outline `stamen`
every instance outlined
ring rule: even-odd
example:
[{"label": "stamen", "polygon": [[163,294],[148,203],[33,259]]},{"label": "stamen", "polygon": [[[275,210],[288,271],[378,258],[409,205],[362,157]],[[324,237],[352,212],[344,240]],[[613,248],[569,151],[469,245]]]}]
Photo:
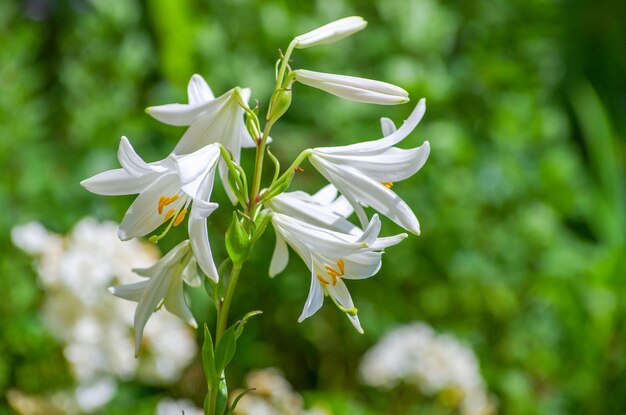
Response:
[{"label": "stamen", "polygon": [[162,214],[163,209],[165,205],[165,204],[169,198],[165,196],[161,196],[158,203],[158,211],[159,215]]},{"label": "stamen", "polygon": [[329,284],[329,281],[328,281],[320,275],[318,273],[317,278],[322,284],[327,285]]},{"label": "stamen", "polygon": [[175,212],[176,211],[172,208],[173,209],[168,210],[165,216],[164,221],[165,222],[166,222],[174,216]]},{"label": "stamen", "polygon": [[304,172],[304,169],[302,167],[298,166],[294,168],[294,171],[299,172]]},{"label": "stamen", "polygon": [[392,182],[382,182],[382,184],[386,187],[390,189],[393,187],[394,183]]},{"label": "stamen", "polygon": [[340,270],[341,271],[339,275],[343,276],[345,273],[344,263],[343,259],[338,259],[337,262],[336,262]]},{"label": "stamen", "polygon": [[179,197],[179,195],[177,194],[174,195],[168,198],[164,205],[165,206],[166,206],[176,201]]},{"label": "stamen", "polygon": [[173,226],[175,227],[179,225],[185,218],[186,214],[188,210],[186,209],[182,209],[184,210],[181,210],[174,221]]}]

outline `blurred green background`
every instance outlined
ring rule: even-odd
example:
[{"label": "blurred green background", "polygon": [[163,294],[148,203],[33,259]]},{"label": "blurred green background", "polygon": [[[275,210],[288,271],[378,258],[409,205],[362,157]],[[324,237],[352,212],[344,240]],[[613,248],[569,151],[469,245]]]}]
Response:
[{"label": "blurred green background", "polygon": [[[626,412],[626,245],[625,133],[626,129],[626,2],[606,0],[376,0],[255,1],[147,0],[3,0],[0,5],[0,199],[4,212],[0,217],[0,413],[10,413],[4,395],[11,387],[36,396],[70,383],[60,347],[39,321],[38,310],[42,297],[30,259],[10,243],[9,231],[14,225],[37,219],[54,232],[65,233],[83,216],[120,221],[132,197],[106,198],[90,194],[78,185],[80,180],[115,166],[119,136],[127,135],[145,160],[158,160],[168,153],[185,130],[156,123],[142,111],[146,106],[186,100],[186,83],[193,72],[203,74],[217,96],[236,85],[250,87],[263,108],[273,87],[273,68],[278,48],[285,48],[293,36],[340,17],[359,14],[369,21],[368,29],[335,45],[296,51],[292,67],[382,79],[408,89],[413,103],[397,107],[382,107],[348,102],[297,84],[291,109],[274,130],[272,150],[285,164],[305,147],[379,138],[378,117],[387,116],[401,123],[421,96],[429,100],[425,118],[403,145],[413,147],[429,139],[432,149],[428,163],[416,176],[393,187],[414,209],[422,225],[422,234],[388,250],[379,276],[350,286],[367,334],[359,336],[331,303],[301,325],[296,323],[308,291],[309,275],[301,261],[292,260],[286,272],[271,281],[266,275],[274,237],[269,231],[244,272],[231,315],[238,316],[254,308],[266,312],[248,325],[230,374],[233,387],[241,386],[244,374],[255,367],[277,366],[307,399],[330,401],[338,414],[383,414],[394,396],[359,386],[355,373],[361,355],[394,325],[419,319],[463,339],[479,356],[482,373],[501,414],[614,414]],[[101,413],[149,413],[155,394],[164,392],[202,402],[202,386],[185,380],[166,391],[128,384],[122,386],[123,399],[116,399]],[[212,216],[211,233],[215,256],[225,257],[222,239],[231,214],[224,193],[217,193],[223,208]],[[293,186],[313,191],[325,184],[306,164]],[[212,319],[199,291],[190,293],[199,319]],[[421,413],[415,397],[401,413]],[[400,231],[392,223],[385,223],[386,234]],[[161,245],[174,246],[176,238],[170,237]],[[244,151],[244,165],[254,154]]]}]

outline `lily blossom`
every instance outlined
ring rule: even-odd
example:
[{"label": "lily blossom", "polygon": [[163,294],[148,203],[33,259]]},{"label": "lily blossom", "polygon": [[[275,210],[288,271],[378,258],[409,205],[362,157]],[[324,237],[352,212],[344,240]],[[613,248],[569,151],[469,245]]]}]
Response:
[{"label": "lily blossom", "polygon": [[391,188],[394,182],[406,179],[416,173],[425,163],[431,150],[427,140],[419,147],[411,149],[401,149],[394,146],[408,136],[417,125],[425,113],[425,100],[421,99],[409,117],[397,131],[389,119],[382,119],[383,132],[388,134],[380,139],[343,146],[315,148],[311,152],[309,159],[312,165],[345,196],[356,212],[363,226],[369,223],[363,207],[369,206],[387,217],[408,231],[419,236],[420,230],[419,223],[415,215],[409,207]]},{"label": "lily blossom", "polygon": [[408,92],[400,87],[384,82],[362,78],[350,76],[318,72],[302,69],[297,69],[292,72],[298,82],[324,91],[342,98],[358,102],[369,103],[384,105],[394,105],[409,102]]},{"label": "lily blossom", "polygon": [[302,34],[294,38],[294,42],[295,48],[301,49],[314,46],[334,43],[363,29],[367,26],[367,22],[362,17],[356,16],[351,16],[334,21],[304,34]]},{"label": "lily blossom", "polygon": [[[221,143],[232,153],[234,162],[239,165],[241,148],[251,148],[257,146],[247,131],[244,119],[244,107],[247,108],[251,93],[250,89],[236,87],[216,98],[205,80],[200,75],[196,74],[191,77],[188,87],[188,94],[189,104],[171,104],[149,107],[145,111],[154,118],[166,124],[189,127],[184,134],[174,149],[173,153],[179,155],[190,154],[212,143]],[[237,199],[228,185],[228,167],[222,159],[219,165],[220,176],[230,200],[235,203]]]},{"label": "lily blossom", "polygon": [[127,211],[119,228],[118,235],[121,240],[127,240],[149,234],[163,224],[168,223],[164,232],[159,236],[152,236],[158,241],[172,227],[178,227],[185,219],[190,209],[188,228],[191,243],[200,267],[212,280],[217,282],[218,275],[211,253],[206,224],[208,216],[219,206],[209,201],[213,185],[215,168],[220,157],[219,145],[215,144],[209,145],[191,154],[180,156],[173,154],[158,162],[146,163],[134,150],[126,137],[122,137],[118,152],[118,158],[122,168],[103,172],[81,182],[82,186],[93,193],[104,195],[116,195],[139,194]]},{"label": "lily blossom", "polygon": [[274,197],[265,203],[268,208],[275,212],[284,214],[311,224],[344,233],[354,235],[359,235],[362,233],[361,229],[346,219],[349,216],[353,213],[353,208],[343,196],[339,195],[337,190],[332,184],[328,184],[316,193],[311,195],[303,191],[285,192]]},{"label": "lily blossom", "polygon": [[109,291],[115,296],[138,303],[134,318],[135,342],[135,356],[139,354],[144,328],[150,316],[161,304],[170,312],[197,329],[197,324],[185,301],[183,287],[183,281],[191,286],[197,287],[201,285],[201,281],[198,276],[196,262],[194,258],[189,240],[186,240],[176,246],[166,255],[151,267],[143,269],[134,269],[133,272],[147,279],[140,282],[110,287]]},{"label": "lily blossom", "polygon": [[382,249],[397,244],[408,235],[402,234],[387,238],[378,238],[381,224],[376,214],[363,233],[357,236],[329,230],[280,213],[274,213],[272,220],[278,238],[269,271],[275,273],[282,271],[288,262],[288,243],[307,265],[311,272],[310,290],[302,314],[297,321],[301,322],[319,310],[323,303],[324,296],[329,296],[338,308],[345,313],[359,333],[364,333],[356,313],[358,312],[343,279],[365,279],[377,273],[381,266]]}]

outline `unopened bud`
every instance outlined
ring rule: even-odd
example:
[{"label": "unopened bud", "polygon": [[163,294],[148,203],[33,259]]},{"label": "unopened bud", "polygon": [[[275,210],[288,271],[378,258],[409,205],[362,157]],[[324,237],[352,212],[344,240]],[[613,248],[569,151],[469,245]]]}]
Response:
[{"label": "unopened bud", "polygon": [[319,45],[322,45],[334,43],[363,29],[367,26],[367,22],[362,17],[356,16],[351,16],[332,22],[304,34],[298,36],[294,39],[295,47],[301,49]]}]

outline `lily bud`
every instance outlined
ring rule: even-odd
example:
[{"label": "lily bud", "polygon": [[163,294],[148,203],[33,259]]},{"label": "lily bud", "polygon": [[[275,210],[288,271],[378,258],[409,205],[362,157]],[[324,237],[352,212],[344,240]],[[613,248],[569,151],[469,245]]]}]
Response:
[{"label": "lily bud", "polygon": [[319,45],[322,45],[334,43],[363,29],[367,26],[367,22],[362,17],[356,16],[350,16],[327,24],[304,34],[297,36],[294,40],[295,47],[301,49]]},{"label": "lily bud", "polygon": [[233,212],[233,218],[225,236],[226,248],[230,258],[234,264],[241,264],[246,260],[250,252],[250,243],[249,236],[239,219],[236,212]]},{"label": "lily bud", "polygon": [[309,86],[320,89],[324,91],[342,98],[358,102],[369,103],[384,105],[394,105],[409,102],[408,92],[400,87],[387,83],[379,81],[356,77],[311,71],[310,70],[298,69],[293,72],[296,81]]}]

